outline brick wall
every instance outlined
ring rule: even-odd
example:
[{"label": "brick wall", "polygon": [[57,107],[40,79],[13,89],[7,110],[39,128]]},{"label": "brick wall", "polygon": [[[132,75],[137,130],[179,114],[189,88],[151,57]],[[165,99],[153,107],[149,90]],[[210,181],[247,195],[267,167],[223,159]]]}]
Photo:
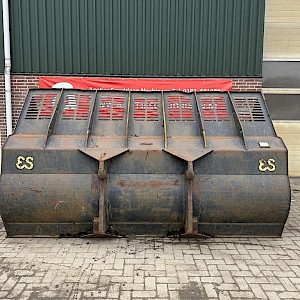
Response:
[{"label": "brick wall", "polygon": [[[12,97],[11,95],[12,103],[12,120],[13,130],[18,120],[19,115],[23,105],[28,89],[33,88],[38,88],[39,80],[39,76],[30,76],[32,75],[27,76],[23,75],[12,75],[11,79],[12,91]],[[3,144],[6,138],[6,119],[5,96],[4,75],[0,75],[0,123],[1,141],[1,145]]]},{"label": "brick wall", "polygon": [[238,78],[233,80],[233,90],[236,91],[261,91],[262,89],[262,79],[254,78]]},{"label": "brick wall", "polygon": [[[39,80],[39,76],[33,75],[12,75],[11,82],[12,80],[12,108],[13,128],[15,127],[27,93],[28,89],[33,88],[38,88]],[[233,91],[257,91],[261,90],[262,86],[262,79],[252,78],[237,78],[233,80]],[[6,123],[5,100],[4,75],[0,75],[0,121],[1,143],[2,146],[6,138]]]}]

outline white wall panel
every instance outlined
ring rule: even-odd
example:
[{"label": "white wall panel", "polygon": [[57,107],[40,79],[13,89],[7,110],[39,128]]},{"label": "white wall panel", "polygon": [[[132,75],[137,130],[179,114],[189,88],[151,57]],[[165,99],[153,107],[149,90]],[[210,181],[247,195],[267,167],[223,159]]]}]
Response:
[{"label": "white wall panel", "polygon": [[265,30],[264,51],[264,60],[300,60],[300,0],[266,0]]},{"label": "white wall panel", "polygon": [[289,169],[289,176],[300,176],[300,121],[291,122],[285,121],[273,121],[273,122],[277,135],[281,137],[285,143],[288,149]]}]

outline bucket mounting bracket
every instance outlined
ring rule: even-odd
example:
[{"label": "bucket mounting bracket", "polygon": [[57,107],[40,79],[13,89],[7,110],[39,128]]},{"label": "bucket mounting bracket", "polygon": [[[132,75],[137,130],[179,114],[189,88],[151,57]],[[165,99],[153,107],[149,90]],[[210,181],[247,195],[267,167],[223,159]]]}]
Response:
[{"label": "bucket mounting bracket", "polygon": [[94,217],[93,222],[93,233],[86,237],[110,237],[119,236],[118,233],[108,226],[107,213],[106,189],[107,185],[107,171],[105,163],[107,160],[119,155],[127,151],[127,148],[113,149],[96,149],[84,148],[79,150],[79,151],[99,161],[98,175],[99,181],[99,201],[98,216]]},{"label": "bucket mounting bracket", "polygon": [[185,173],[185,177],[187,189],[187,195],[185,199],[185,205],[184,224],[185,229],[183,234],[181,234],[181,237],[194,237],[205,236],[198,232],[198,218],[193,215],[194,211],[193,206],[193,182],[195,174],[194,171],[194,161],[212,152],[212,149],[205,149],[201,151],[198,149],[195,150],[191,149],[164,149],[164,151],[177,157],[187,162],[187,169]]}]

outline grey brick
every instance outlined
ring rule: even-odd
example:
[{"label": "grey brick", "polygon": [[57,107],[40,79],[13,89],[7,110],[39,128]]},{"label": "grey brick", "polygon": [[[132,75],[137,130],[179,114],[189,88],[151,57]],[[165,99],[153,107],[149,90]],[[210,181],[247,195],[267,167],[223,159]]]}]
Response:
[{"label": "grey brick", "polygon": [[154,277],[145,277],[145,289],[148,290],[155,290],[156,288],[156,278]]},{"label": "grey brick", "polygon": [[236,277],[235,280],[237,284],[238,285],[240,290],[244,291],[245,290],[249,290],[250,288],[248,284],[245,279],[246,278],[240,277]]},{"label": "grey brick", "polygon": [[126,265],[124,266],[123,275],[126,276],[133,276],[134,272],[134,265]]},{"label": "grey brick", "polygon": [[281,299],[276,292],[266,292],[266,293],[270,300],[280,300]]},{"label": "grey brick", "polygon": [[125,300],[131,300],[131,291],[121,291],[120,295],[120,299]]},{"label": "grey brick", "polygon": [[7,281],[2,285],[1,290],[5,291],[12,290],[15,286],[16,285],[18,280],[17,278],[9,277]]},{"label": "grey brick", "polygon": [[220,284],[217,287],[218,290],[239,290],[239,286],[237,284],[233,284],[224,283]]},{"label": "grey brick", "polygon": [[20,283],[16,285],[15,285],[13,289],[9,294],[9,297],[15,299],[20,295],[26,286],[26,284]]},{"label": "grey brick", "polygon": [[83,292],[83,295],[85,299],[88,298],[107,298],[107,291],[91,290],[93,291],[89,291]]},{"label": "grey brick", "polygon": [[123,274],[123,270],[117,270],[111,269],[109,270],[103,270],[101,273],[101,275],[108,276],[121,276]]},{"label": "grey brick", "polygon": [[217,293],[213,284],[204,284],[204,288],[207,295],[207,297],[212,298],[216,298],[218,297]]},{"label": "grey brick", "polygon": [[145,277],[145,272],[142,270],[136,270],[134,276],[133,275],[134,280],[134,283],[143,283],[144,285]]},{"label": "grey brick", "polygon": [[300,292],[288,292],[287,291],[279,293],[279,297],[282,299],[300,299]]},{"label": "grey brick", "polygon": [[255,299],[253,293],[248,291],[230,291],[230,294],[232,298],[236,298],[240,299],[245,298],[251,299]]},{"label": "grey brick", "polygon": [[261,288],[262,286],[263,290],[268,291],[284,291],[285,289],[283,285],[281,284],[261,284]]},{"label": "grey brick", "polygon": [[175,300],[181,300],[179,296],[179,295],[178,291],[169,291],[169,293],[170,299]]},{"label": "grey brick", "polygon": [[156,291],[144,291],[140,290],[142,291],[132,291],[132,297],[135,298],[154,298],[156,295]]},{"label": "grey brick", "polygon": [[168,285],[166,284],[157,284],[157,293],[158,297],[163,298],[168,298]]},{"label": "grey brick", "polygon": [[219,299],[222,300],[231,300],[231,297],[228,291],[221,291],[219,294]]},{"label": "grey brick", "polygon": [[178,278],[176,277],[161,277],[157,278],[157,283],[178,283]]},{"label": "grey brick", "polygon": [[112,285],[109,288],[109,289],[107,293],[107,298],[118,299],[120,295],[120,284],[116,284],[116,283]]},{"label": "grey brick", "polygon": [[220,271],[222,277],[224,282],[227,283],[235,283],[235,281],[230,271]]},{"label": "grey brick", "polygon": [[122,285],[122,290],[131,290],[129,291],[138,290],[144,290],[144,284],[138,283],[126,283]]},{"label": "grey brick", "polygon": [[126,276],[128,277],[122,276],[112,276],[110,281],[114,283],[133,283],[134,278],[131,276]]},{"label": "grey brick", "polygon": [[269,298],[267,296],[259,284],[251,284],[249,285],[252,291],[257,299],[265,299]]},{"label": "grey brick", "polygon": [[223,264],[217,266],[217,268],[221,271],[237,271],[240,269],[235,265],[221,265]]}]

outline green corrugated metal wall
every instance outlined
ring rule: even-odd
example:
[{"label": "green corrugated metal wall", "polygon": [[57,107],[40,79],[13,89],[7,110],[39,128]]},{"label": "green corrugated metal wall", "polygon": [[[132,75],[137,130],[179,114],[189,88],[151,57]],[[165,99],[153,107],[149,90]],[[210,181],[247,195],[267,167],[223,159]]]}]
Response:
[{"label": "green corrugated metal wall", "polygon": [[2,5],[2,1],[0,1],[1,6],[0,9],[0,74],[4,74],[4,49],[3,32],[3,14]]},{"label": "green corrugated metal wall", "polygon": [[12,44],[12,73],[44,73],[121,75],[164,76],[261,76],[262,62],[264,11],[264,0],[10,0]]}]

